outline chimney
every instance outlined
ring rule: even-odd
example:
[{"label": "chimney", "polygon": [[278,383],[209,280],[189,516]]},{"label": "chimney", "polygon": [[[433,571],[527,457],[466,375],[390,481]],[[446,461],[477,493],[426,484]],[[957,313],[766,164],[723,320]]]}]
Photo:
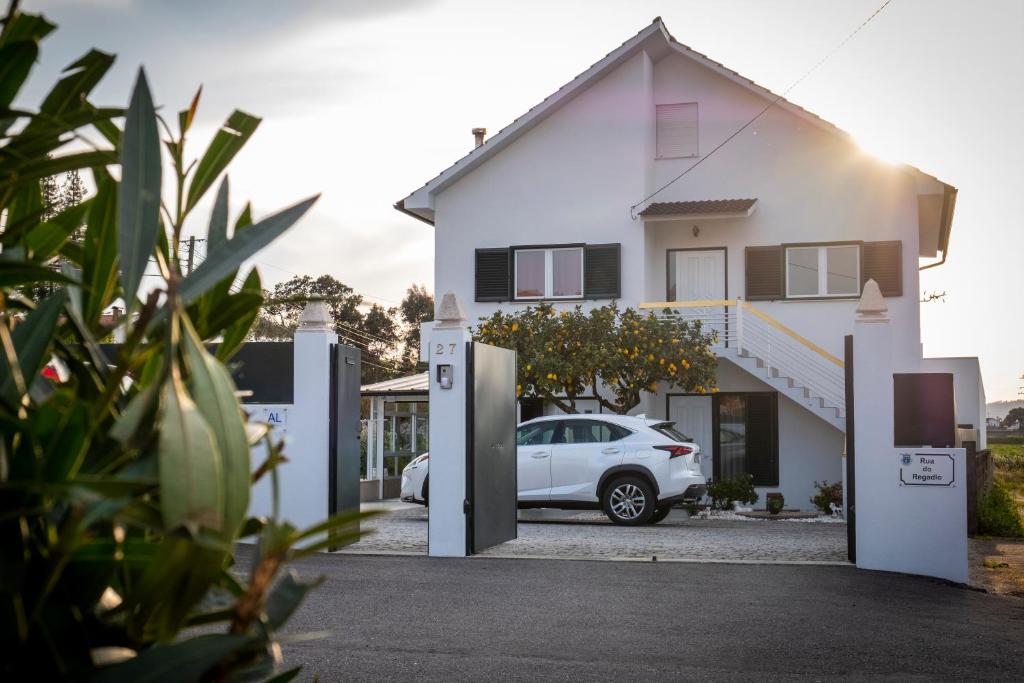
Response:
[{"label": "chimney", "polygon": [[486,128],[479,127],[471,129],[474,136],[475,142],[475,147],[479,147],[484,143],[484,139],[486,134]]}]

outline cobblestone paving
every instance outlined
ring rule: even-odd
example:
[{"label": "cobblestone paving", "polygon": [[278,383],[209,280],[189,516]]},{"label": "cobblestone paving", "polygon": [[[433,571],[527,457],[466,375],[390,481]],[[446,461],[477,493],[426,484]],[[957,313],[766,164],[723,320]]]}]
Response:
[{"label": "cobblestone paving", "polygon": [[[685,512],[676,510],[660,524],[646,527],[621,527],[613,525],[599,512],[582,512],[521,510],[517,539],[485,551],[482,555],[497,557],[533,557],[587,559],[649,559],[654,555],[660,560],[700,560],[810,562],[846,562],[846,525],[840,523],[794,522],[753,520],[689,519]],[[420,506],[390,504],[388,513],[364,522],[363,527],[374,531],[344,552],[375,553],[427,553],[427,511]]]}]

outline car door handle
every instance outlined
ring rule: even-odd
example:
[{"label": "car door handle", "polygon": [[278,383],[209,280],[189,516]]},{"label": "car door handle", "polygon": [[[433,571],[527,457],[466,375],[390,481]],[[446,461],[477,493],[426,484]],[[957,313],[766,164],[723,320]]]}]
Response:
[{"label": "car door handle", "polygon": [[550,454],[546,452],[536,452],[531,454],[531,457],[536,459],[545,458],[549,456]]},{"label": "car door handle", "polygon": [[602,450],[603,455],[604,454],[616,454],[620,452],[620,449],[616,448],[606,448]]}]

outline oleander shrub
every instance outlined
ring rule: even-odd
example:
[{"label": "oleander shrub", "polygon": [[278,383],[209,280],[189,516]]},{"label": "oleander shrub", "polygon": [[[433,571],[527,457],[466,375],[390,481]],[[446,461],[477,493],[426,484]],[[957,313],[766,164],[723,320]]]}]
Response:
[{"label": "oleander shrub", "polygon": [[[12,105],[38,58],[40,43],[55,28],[44,17],[10,10],[0,32],[0,358],[0,680],[213,681],[290,677],[280,659],[279,633],[316,580],[303,580],[286,566],[292,560],[356,537],[351,518],[332,518],[305,530],[280,519],[247,517],[251,486],[269,477],[275,494],[282,449],[265,425],[248,420],[224,363],[244,340],[263,300],[259,272],[238,273],[244,262],[298,221],[316,197],[256,221],[247,205],[231,223],[227,177],[220,182],[210,216],[203,216],[209,255],[192,273],[184,274],[177,249],[186,222],[195,223],[194,210],[256,128],[260,119],[236,110],[193,163],[185,143],[200,97],[171,120],[167,108],[158,116],[144,72],[140,70],[127,108],[94,106],[89,96],[115,59],[94,49],[65,69],[37,109]],[[40,180],[73,171],[91,179],[88,197],[51,215],[45,212]],[[126,339],[109,359],[97,342],[114,331],[103,312],[122,301],[128,312],[120,322]],[[245,538],[255,541],[246,577],[234,572],[236,541]],[[250,462],[258,444],[262,462]]]}]

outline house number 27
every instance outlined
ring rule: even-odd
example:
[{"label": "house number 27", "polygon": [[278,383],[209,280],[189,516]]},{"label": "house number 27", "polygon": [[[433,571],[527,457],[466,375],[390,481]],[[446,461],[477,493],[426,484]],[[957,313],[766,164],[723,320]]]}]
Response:
[{"label": "house number 27", "polygon": [[[455,343],[444,344],[438,343],[436,346],[435,355],[445,355],[446,353],[449,355],[455,355],[457,344]],[[447,345],[447,351],[444,349]]]}]

